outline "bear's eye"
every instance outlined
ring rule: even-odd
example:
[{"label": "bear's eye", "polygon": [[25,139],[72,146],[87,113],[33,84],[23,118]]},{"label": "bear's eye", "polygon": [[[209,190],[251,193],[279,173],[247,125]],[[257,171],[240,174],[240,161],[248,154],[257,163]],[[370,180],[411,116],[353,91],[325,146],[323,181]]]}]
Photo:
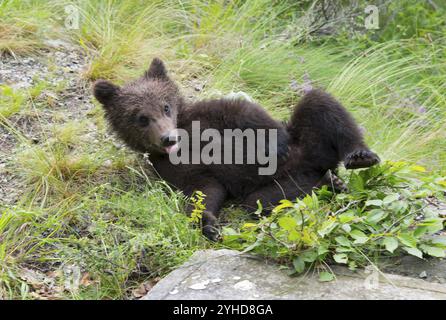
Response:
[{"label": "bear's eye", "polygon": [[170,105],[166,104],[165,106],[164,104],[164,111],[166,115],[170,116],[170,108],[171,110]]},{"label": "bear's eye", "polygon": [[138,121],[139,125],[143,127],[147,126],[148,125],[150,121],[148,117],[144,116],[139,116]]}]

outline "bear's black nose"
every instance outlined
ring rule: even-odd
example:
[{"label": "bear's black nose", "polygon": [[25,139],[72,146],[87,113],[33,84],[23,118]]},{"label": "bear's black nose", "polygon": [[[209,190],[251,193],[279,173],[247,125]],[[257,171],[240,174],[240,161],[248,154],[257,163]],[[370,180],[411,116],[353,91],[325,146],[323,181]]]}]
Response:
[{"label": "bear's black nose", "polygon": [[176,136],[172,136],[168,134],[161,137],[161,143],[163,147],[166,147],[174,145],[177,143],[177,138]]}]

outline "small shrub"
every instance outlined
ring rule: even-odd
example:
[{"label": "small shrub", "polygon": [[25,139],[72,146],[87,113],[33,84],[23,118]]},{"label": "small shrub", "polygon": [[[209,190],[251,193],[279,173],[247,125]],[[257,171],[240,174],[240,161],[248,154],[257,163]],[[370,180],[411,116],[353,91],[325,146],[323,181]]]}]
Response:
[{"label": "small shrub", "polygon": [[235,249],[249,251],[287,263],[292,263],[295,272],[301,273],[308,267],[332,263],[345,264],[354,269],[358,266],[364,266],[373,261],[378,262],[380,258],[405,254],[409,254],[421,258],[429,256],[436,257],[445,257],[446,243],[446,236],[439,233],[443,229],[445,218],[430,205],[435,197],[443,198],[446,187],[446,178],[427,174],[423,167],[402,162],[386,162],[385,164],[361,171],[352,173],[348,179],[350,194],[334,194],[325,187],[300,200],[293,201],[282,200],[269,217],[263,217],[257,222],[246,223],[237,229],[228,227],[224,229],[224,244]]}]

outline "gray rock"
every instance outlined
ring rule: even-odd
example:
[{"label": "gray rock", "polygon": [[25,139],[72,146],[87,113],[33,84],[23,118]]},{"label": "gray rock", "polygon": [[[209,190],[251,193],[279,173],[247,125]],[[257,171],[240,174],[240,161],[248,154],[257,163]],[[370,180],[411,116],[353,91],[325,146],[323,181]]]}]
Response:
[{"label": "gray rock", "polygon": [[205,250],[196,252],[184,265],[175,270],[162,280],[142,299],[149,300],[159,299],[163,300],[182,299],[190,300],[201,299],[215,299],[219,300],[238,299],[381,299],[446,299],[446,286],[438,283],[433,283],[419,279],[390,274],[384,274],[373,270],[353,272],[344,267],[334,266],[333,269],[336,275],[336,280],[331,282],[320,282],[316,272],[296,277],[291,277],[276,265],[236,251],[226,250]]},{"label": "gray rock", "polygon": [[428,281],[442,284],[446,284],[446,260],[437,259],[433,259],[423,260],[413,256],[405,256],[398,259],[393,260],[391,265],[383,268],[385,272],[396,274],[404,276],[416,278],[417,277],[422,278]]}]

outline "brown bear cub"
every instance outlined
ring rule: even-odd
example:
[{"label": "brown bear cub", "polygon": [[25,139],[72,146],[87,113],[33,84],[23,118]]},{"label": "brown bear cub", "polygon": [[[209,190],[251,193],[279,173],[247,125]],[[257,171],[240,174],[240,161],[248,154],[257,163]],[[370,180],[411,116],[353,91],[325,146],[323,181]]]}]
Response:
[{"label": "brown bear cub", "polygon": [[[306,94],[295,108],[287,125],[271,118],[261,106],[244,100],[222,99],[185,103],[176,84],[168,76],[162,60],[154,59],[149,68],[142,77],[121,87],[104,80],[98,80],[94,85],[94,95],[104,108],[106,117],[114,132],[131,148],[139,152],[148,153],[154,168],[162,178],[188,196],[199,190],[204,193],[206,210],[203,214],[202,227],[204,235],[215,241],[219,235],[216,225],[219,212],[225,200],[231,198],[240,201],[240,205],[251,211],[257,210],[257,201],[261,202],[265,210],[270,209],[282,199],[293,200],[310,192],[314,188],[325,184],[342,189],[343,182],[329,174],[329,170],[334,171],[342,160],[347,169],[363,168],[377,164],[380,158],[368,148],[364,142],[360,130],[349,113],[331,95],[319,90],[314,90]],[[257,132],[274,129],[276,133],[275,147],[267,149],[272,140],[265,139],[264,149],[277,158],[277,170],[271,175],[260,175],[258,169],[263,166],[260,162],[227,164],[198,162],[173,164],[169,155],[175,152],[182,153],[181,142],[176,133],[181,128],[192,135],[194,121],[199,121],[201,131],[212,128],[223,135],[226,129],[252,129]],[[250,155],[245,150],[241,155],[244,160]],[[256,132],[255,139],[261,139]],[[234,152],[235,148],[231,143],[231,147]]]}]

